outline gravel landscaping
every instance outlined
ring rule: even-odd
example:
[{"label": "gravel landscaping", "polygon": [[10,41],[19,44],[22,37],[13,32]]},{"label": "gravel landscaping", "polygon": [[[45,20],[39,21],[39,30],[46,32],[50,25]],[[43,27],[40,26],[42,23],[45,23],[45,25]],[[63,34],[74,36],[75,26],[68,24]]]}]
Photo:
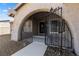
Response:
[{"label": "gravel landscaping", "polygon": [[0,56],[9,56],[16,52],[24,47],[30,43],[25,41],[27,40],[17,41],[19,42],[11,41],[11,35],[9,34],[6,35],[1,35],[0,38]]},{"label": "gravel landscaping", "polygon": [[44,55],[45,56],[74,56],[76,55],[72,52],[68,50],[64,49],[62,49],[62,55],[60,55],[60,49],[56,47],[52,47],[48,46],[46,51]]}]

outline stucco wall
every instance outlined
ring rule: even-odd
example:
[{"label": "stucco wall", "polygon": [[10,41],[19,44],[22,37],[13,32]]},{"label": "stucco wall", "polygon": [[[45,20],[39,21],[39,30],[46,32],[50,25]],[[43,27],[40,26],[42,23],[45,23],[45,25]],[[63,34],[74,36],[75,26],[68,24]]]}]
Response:
[{"label": "stucco wall", "polygon": [[25,22],[23,29],[24,32],[32,32],[32,20],[28,19],[29,20]]},{"label": "stucco wall", "polygon": [[75,50],[75,51],[79,56],[79,25],[78,27],[79,23],[79,4],[64,4],[63,9],[63,17],[65,18],[69,25],[73,36],[73,46]]},{"label": "stucco wall", "polygon": [[0,35],[9,34],[10,34],[10,23],[8,22],[0,22]]},{"label": "stucco wall", "polygon": [[32,37],[32,20],[31,19],[29,19],[26,21],[25,22],[23,26],[22,33],[22,39],[26,39]]}]

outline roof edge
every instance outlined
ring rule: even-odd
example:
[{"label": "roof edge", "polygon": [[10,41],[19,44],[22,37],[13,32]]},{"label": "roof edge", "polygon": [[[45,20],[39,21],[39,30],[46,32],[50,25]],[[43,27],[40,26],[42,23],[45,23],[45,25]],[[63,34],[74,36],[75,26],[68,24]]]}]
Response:
[{"label": "roof edge", "polygon": [[17,4],[17,6],[13,9],[16,11],[24,5],[26,3],[21,3]]}]

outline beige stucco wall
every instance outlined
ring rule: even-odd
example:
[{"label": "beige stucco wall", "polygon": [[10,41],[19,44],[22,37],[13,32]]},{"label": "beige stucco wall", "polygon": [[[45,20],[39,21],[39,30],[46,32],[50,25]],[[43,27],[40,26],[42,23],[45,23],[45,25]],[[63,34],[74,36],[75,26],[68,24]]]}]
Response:
[{"label": "beige stucco wall", "polygon": [[25,22],[23,29],[24,32],[32,32],[32,20],[29,19],[29,20]]},{"label": "beige stucco wall", "polygon": [[70,27],[73,37],[73,42],[76,53],[79,55],[79,25],[78,27],[79,23],[79,4],[64,4],[63,9],[64,9],[63,12],[63,16],[67,21]]},{"label": "beige stucco wall", "polygon": [[9,34],[10,34],[10,23],[8,22],[0,22],[0,35]]},{"label": "beige stucco wall", "polygon": [[47,4],[42,4],[44,3],[40,4],[26,4],[17,11],[15,17],[14,16],[14,21],[12,31],[11,40],[17,41],[21,38],[20,37],[19,29],[21,25],[24,20],[27,20],[28,17],[33,14],[40,11],[49,11],[51,7],[56,8],[54,7],[62,6],[63,8],[63,18],[67,21],[72,33],[73,37],[73,45],[75,50],[78,55],[79,55],[79,35],[78,37],[79,33],[79,25],[78,27],[79,23],[78,24],[79,20],[79,9],[78,11],[79,7],[79,4],[52,4],[54,3],[50,4],[51,3]]}]

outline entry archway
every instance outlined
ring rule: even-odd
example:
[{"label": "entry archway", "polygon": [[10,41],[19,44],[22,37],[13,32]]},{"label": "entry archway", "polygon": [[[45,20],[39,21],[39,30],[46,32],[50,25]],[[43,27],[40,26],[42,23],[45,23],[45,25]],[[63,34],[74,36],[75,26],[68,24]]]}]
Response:
[{"label": "entry archway", "polygon": [[[41,18],[41,16],[44,16],[47,15],[49,12],[43,11],[43,12],[38,12],[30,16],[28,19],[25,21],[24,25],[22,27],[22,30],[24,30],[24,27],[23,27],[25,24],[27,24],[27,21],[29,23],[28,25],[32,26],[29,29],[30,31],[29,33],[27,33],[27,35],[29,34],[30,35],[31,34],[31,36],[28,37],[32,37],[32,35],[38,35],[39,34],[39,28],[38,27],[39,24],[38,24],[41,21],[43,22],[45,21],[45,18]],[[65,24],[66,27],[63,28],[63,31],[64,33],[63,33],[65,35],[65,37],[67,40],[70,40],[70,42],[68,44],[70,44],[71,48],[74,49],[72,48],[72,34],[67,22],[64,19],[62,19],[63,25]],[[58,24],[59,20],[61,20],[61,17],[59,17],[58,15],[55,14],[53,14],[56,18],[54,18],[54,21],[51,20],[53,23],[56,23],[53,25]],[[35,24],[36,27],[33,26],[33,24]],[[23,37],[23,35],[21,30],[21,33]],[[55,29],[54,32],[57,32],[55,30],[57,30]],[[66,37],[66,35],[69,35],[69,37],[68,36]],[[26,33],[28,29],[26,29]],[[64,28],[67,28],[64,30]],[[32,30],[34,29],[35,31]],[[67,32],[64,31],[66,30]],[[56,18],[58,18],[57,20]],[[37,24],[35,24],[35,23],[37,23]],[[39,21],[39,20],[41,20]],[[34,22],[36,22],[34,23]],[[31,23],[33,23],[31,24]],[[35,29],[35,28],[37,28]],[[26,37],[27,38],[27,36]],[[55,43],[53,42],[53,43]],[[56,20],[55,19],[56,19]],[[38,21],[39,21],[39,22]],[[30,22],[30,23],[29,23]],[[37,26],[36,25],[37,25]],[[27,26],[28,27],[28,26]],[[30,32],[31,32],[31,33]],[[30,34],[29,33],[30,33]],[[23,39],[23,38],[22,38]],[[67,43],[67,42],[66,43]]]}]

